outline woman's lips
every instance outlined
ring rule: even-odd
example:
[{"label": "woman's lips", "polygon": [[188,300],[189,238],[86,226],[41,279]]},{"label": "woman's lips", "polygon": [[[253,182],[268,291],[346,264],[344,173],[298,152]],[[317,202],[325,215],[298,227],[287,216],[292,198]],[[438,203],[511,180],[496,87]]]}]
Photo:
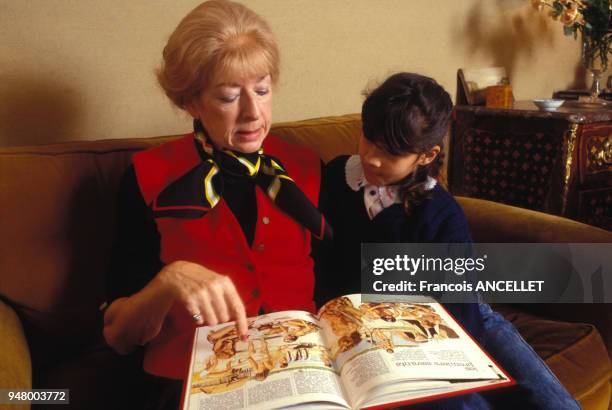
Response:
[{"label": "woman's lips", "polygon": [[252,130],[236,131],[235,135],[242,141],[247,142],[254,141],[258,140],[262,131],[261,127],[260,129]]}]

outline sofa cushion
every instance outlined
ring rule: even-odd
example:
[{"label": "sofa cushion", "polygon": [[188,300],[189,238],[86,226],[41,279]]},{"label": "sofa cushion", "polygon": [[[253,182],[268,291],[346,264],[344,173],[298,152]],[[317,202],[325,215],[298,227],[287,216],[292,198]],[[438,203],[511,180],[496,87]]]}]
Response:
[{"label": "sofa cushion", "polygon": [[558,304],[560,303],[548,304],[543,303],[541,304],[532,304],[525,306],[523,310],[535,316],[546,317],[550,319],[574,322],[581,322],[594,324],[602,337],[608,351],[612,363],[612,310],[610,304],[606,303],[572,304],[568,303]]},{"label": "sofa cushion", "polygon": [[609,391],[612,369],[606,348],[600,335],[596,328],[592,324],[563,322],[545,319],[522,312],[510,305],[496,305],[494,309],[503,314],[505,318],[512,322],[523,337],[546,362],[551,369],[572,395],[580,400],[602,400],[606,404],[610,399]]}]

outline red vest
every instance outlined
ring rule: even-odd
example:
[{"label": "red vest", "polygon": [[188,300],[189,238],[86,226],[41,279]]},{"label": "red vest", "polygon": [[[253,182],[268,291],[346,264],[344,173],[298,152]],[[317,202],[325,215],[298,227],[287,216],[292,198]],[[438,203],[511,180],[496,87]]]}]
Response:
[{"label": "red vest", "polygon": [[[257,220],[253,245],[249,246],[237,220],[223,199],[202,218],[188,219],[169,217],[156,218],[156,223],[161,239],[161,260],[165,265],[178,260],[195,262],[231,278],[245,304],[247,316],[256,316],[262,308],[266,311],[299,310],[314,311],[313,294],[314,285],[313,262],[310,256],[310,233],[278,208],[260,188],[256,186]],[[201,159],[194,144],[193,133],[184,137],[136,154],[133,159],[137,178],[144,200],[149,206],[164,188],[199,164]],[[145,371],[159,376],[178,379],[184,378],[188,371],[192,339],[195,327],[190,313],[182,306],[173,305],[159,335],[148,344],[144,364]],[[312,152],[269,135],[264,141],[264,152],[280,159],[291,177],[313,203],[317,205],[320,180],[320,159]]]}]

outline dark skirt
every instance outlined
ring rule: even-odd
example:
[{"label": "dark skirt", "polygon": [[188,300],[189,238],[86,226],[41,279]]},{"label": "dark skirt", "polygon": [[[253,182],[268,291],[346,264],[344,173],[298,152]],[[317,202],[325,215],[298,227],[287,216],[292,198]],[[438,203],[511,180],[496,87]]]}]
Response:
[{"label": "dark skirt", "polygon": [[143,410],[175,410],[179,409],[183,385],[183,381],[181,380],[171,379],[160,377],[145,373],[145,382],[143,406]]}]

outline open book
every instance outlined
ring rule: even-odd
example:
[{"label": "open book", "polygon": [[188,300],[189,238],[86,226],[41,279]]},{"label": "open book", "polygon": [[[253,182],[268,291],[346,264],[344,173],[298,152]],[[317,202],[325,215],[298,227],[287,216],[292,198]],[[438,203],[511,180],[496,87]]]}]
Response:
[{"label": "open book", "polygon": [[363,302],[361,295],[350,295],[331,300],[315,315],[299,311],[276,312],[249,319],[249,341],[240,341],[234,323],[198,328],[195,334],[189,374],[185,384],[182,409],[227,408],[269,409],[276,408],[384,408],[510,385],[515,382],[497,366],[439,303]]}]

